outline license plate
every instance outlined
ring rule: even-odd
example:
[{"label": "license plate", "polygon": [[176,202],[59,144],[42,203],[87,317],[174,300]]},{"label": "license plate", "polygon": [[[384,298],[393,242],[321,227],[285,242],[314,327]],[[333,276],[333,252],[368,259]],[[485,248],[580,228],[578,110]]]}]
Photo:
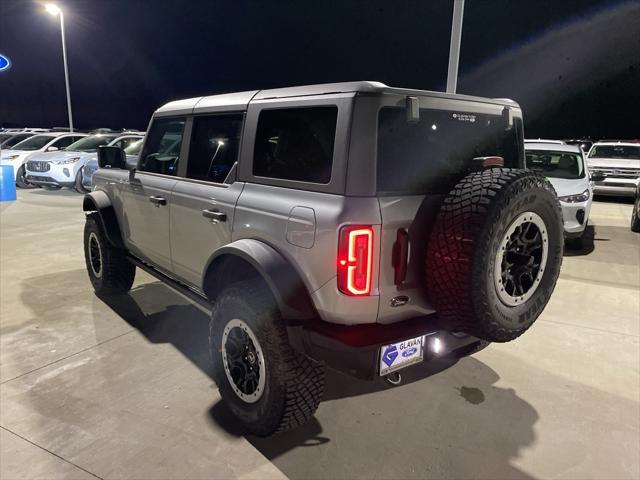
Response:
[{"label": "license plate", "polygon": [[424,348],[427,336],[423,336],[417,337],[381,347],[380,352],[379,371],[380,377],[409,366],[423,361],[424,355]]}]

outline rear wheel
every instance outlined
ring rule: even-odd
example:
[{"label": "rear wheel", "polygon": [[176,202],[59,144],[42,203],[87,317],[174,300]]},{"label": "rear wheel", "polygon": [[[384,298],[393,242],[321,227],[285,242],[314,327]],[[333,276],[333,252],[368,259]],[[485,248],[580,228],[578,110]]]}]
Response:
[{"label": "rear wheel", "polygon": [[289,345],[286,331],[274,300],[266,287],[259,282],[246,281],[234,284],[219,294],[214,305],[210,325],[210,347],[214,368],[214,377],[222,398],[246,430],[253,434],[263,436],[297,427],[311,418],[316,410],[322,397],[324,385],[324,366],[295,350]]},{"label": "rear wheel", "polygon": [[84,233],[84,242],[85,260],[87,271],[95,292],[99,295],[112,295],[125,293],[129,291],[135,278],[135,265],[128,261],[124,251],[111,245],[103,231],[97,213],[89,213],[86,218]]},{"label": "rear wheel", "polygon": [[36,186],[28,182],[26,178],[26,172],[25,165],[22,165],[18,170],[16,176],[16,185],[20,188],[27,189],[31,189],[36,188]]},{"label": "rear wheel", "polygon": [[531,171],[493,168],[470,174],[458,183],[445,199],[434,225],[427,251],[427,289],[438,313],[450,329],[464,332],[489,342],[506,342],[514,339],[526,331],[542,312],[552,293],[559,274],[563,250],[563,230],[560,206],[552,186],[545,178]]}]

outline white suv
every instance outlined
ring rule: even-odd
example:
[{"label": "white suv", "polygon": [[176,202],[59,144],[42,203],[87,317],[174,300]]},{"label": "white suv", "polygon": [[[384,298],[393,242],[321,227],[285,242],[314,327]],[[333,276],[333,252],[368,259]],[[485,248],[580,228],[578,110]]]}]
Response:
[{"label": "white suv", "polygon": [[25,170],[24,165],[26,161],[36,154],[44,152],[52,152],[64,149],[87,135],[82,133],[56,132],[50,132],[32,136],[8,149],[2,151],[0,155],[0,165],[13,165],[13,170],[17,185],[22,188],[27,188],[31,187],[25,177]]},{"label": "white suv", "polygon": [[65,150],[52,153],[44,153],[32,156],[26,164],[26,178],[29,183],[54,188],[69,187],[74,188],[82,184],[82,176],[81,169],[90,159],[94,157],[98,147],[104,145],[114,146],[125,148],[141,139],[143,135],[137,134],[109,133],[111,134],[99,134],[88,136],[68,146]]},{"label": "white suv", "polygon": [[539,172],[548,178],[556,191],[561,205],[563,217],[564,235],[568,245],[575,248],[581,248],[584,234],[588,221],[593,195],[589,172],[581,148],[577,146],[564,144],[533,142],[525,141],[526,167]]},{"label": "white suv", "polygon": [[594,185],[595,194],[612,195],[635,196],[640,184],[640,143],[617,141],[601,141],[593,145],[588,154],[588,165],[592,172],[598,172],[607,177],[600,181],[596,181]]}]

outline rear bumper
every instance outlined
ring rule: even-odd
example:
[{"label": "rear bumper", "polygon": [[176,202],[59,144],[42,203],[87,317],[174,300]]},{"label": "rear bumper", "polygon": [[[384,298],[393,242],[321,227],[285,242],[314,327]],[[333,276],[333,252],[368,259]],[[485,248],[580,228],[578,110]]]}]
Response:
[{"label": "rear bumper", "polygon": [[289,341],[295,349],[344,373],[362,379],[372,379],[379,374],[380,347],[423,335],[427,336],[427,346],[430,338],[439,338],[443,349],[437,356],[426,347],[424,357],[424,362],[445,356],[457,355],[462,356],[471,352],[476,348],[480,348],[483,342],[475,337],[461,334],[454,334],[443,329],[434,314],[388,325],[378,324],[368,324],[348,326],[332,324],[320,320],[297,326],[288,326]]}]

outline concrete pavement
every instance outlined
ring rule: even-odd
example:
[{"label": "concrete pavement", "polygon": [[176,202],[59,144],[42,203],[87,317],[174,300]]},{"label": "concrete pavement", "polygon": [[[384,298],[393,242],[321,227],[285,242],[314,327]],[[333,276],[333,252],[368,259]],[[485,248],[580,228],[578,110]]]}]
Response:
[{"label": "concrete pavement", "polygon": [[349,478],[590,478],[640,478],[640,235],[628,231],[631,204],[600,200],[593,206],[591,238],[583,252],[567,252],[555,297],[531,331],[513,343],[491,346],[473,357],[456,362],[440,361],[407,370],[404,384],[394,388],[384,382],[359,382],[330,371],[325,396],[315,419],[300,429],[265,439],[242,436],[218,396],[207,354],[207,316],[151,277],[139,271],[131,295],[107,304],[94,296],[83,266],[81,196],[67,190],[52,192],[39,190],[19,191],[17,202],[0,204],[0,478]]}]

